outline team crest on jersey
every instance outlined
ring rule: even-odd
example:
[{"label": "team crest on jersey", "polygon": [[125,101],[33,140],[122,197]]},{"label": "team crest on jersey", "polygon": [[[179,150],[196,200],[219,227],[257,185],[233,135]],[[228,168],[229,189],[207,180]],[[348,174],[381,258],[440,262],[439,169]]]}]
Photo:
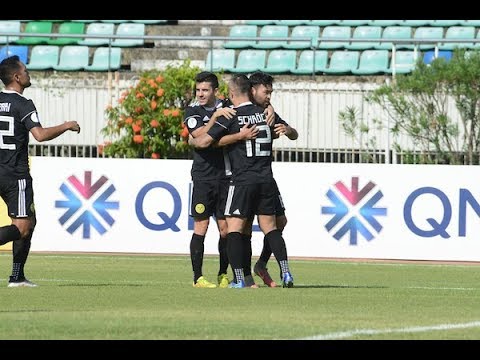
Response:
[{"label": "team crest on jersey", "polygon": [[197,125],[197,119],[193,117],[190,117],[187,122],[188,127],[191,128],[195,128]]},{"label": "team crest on jersey", "polygon": [[205,212],[205,205],[203,204],[197,204],[195,207],[195,211],[199,214],[201,214]]}]

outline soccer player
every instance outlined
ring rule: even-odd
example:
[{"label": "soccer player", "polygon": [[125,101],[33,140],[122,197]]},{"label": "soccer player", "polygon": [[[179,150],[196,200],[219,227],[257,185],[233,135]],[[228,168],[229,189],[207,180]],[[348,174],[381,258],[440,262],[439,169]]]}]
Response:
[{"label": "soccer player", "polygon": [[[194,149],[193,162],[191,172],[193,187],[189,214],[194,218],[194,229],[190,243],[190,253],[193,272],[193,286],[199,288],[215,288],[217,285],[207,280],[203,275],[202,271],[204,252],[204,242],[211,215],[215,216],[220,235],[218,245],[220,264],[217,279],[219,287],[228,287],[229,283],[227,272],[229,264],[226,245],[227,227],[224,212],[228,188],[231,178],[231,172],[229,159],[224,147],[211,146],[203,149]],[[184,122],[192,138],[198,137],[206,133],[211,127],[219,116],[223,116],[227,120],[232,118],[236,111],[228,106],[224,107],[222,102],[217,96],[219,85],[217,75],[207,71],[196,74],[195,82],[196,101],[186,108]],[[248,136],[247,132],[243,132],[241,136]],[[241,138],[231,138],[233,142]]]},{"label": "soccer player", "polygon": [[11,56],[3,60],[0,64],[0,78],[6,87],[0,94],[0,195],[7,206],[8,214],[12,221],[11,225],[0,227],[0,246],[12,241],[13,260],[12,273],[9,279],[8,287],[34,287],[38,286],[25,277],[24,268],[30,249],[32,236],[36,223],[36,218],[34,204],[34,195],[28,161],[29,132],[40,142],[54,139],[69,130],[80,133],[80,125],[75,121],[67,121],[62,124],[45,128],[41,125],[37,111],[34,103],[23,95],[24,89],[31,86],[29,73],[24,63],[20,61],[19,56]]},{"label": "soccer player", "polygon": [[[270,120],[267,116],[267,123],[274,126],[275,137],[277,138],[282,135],[286,136],[291,140],[295,140],[299,137],[297,130],[291,126],[276,113],[271,106],[271,96],[273,92],[273,77],[265,72],[258,71],[250,74],[249,79],[252,86],[251,93],[253,103],[266,109],[270,108],[274,115]],[[254,267],[254,273],[263,280],[264,284],[270,287],[276,287],[276,283],[272,279],[267,268],[267,263],[272,253],[269,243],[264,237],[263,248],[261,254]],[[282,232],[288,222],[285,213],[285,209],[281,195],[275,180],[274,184],[277,193],[276,204],[276,224],[278,229]],[[250,231],[250,240],[251,238],[251,229]],[[251,245],[250,250],[251,253]]]},{"label": "soccer player", "polygon": [[232,184],[230,185],[225,212],[228,227],[227,242],[228,257],[236,279],[229,286],[235,288],[246,288],[244,272],[244,243],[242,234],[249,219],[258,214],[258,222],[279,264],[282,275],[283,287],[293,287],[293,278],[289,269],[286,247],[281,233],[276,226],[275,212],[276,192],[271,165],[272,161],[272,144],[273,140],[272,131],[266,120],[266,115],[263,108],[250,102],[251,85],[249,80],[245,75],[239,74],[233,76],[229,82],[229,97],[233,104],[236,111],[234,118],[230,120],[222,116],[218,118],[215,124],[204,134],[192,140],[194,147],[205,148],[225,135],[239,133],[244,126],[255,127],[258,131],[258,135],[253,139],[235,142],[227,147],[232,167]]}]

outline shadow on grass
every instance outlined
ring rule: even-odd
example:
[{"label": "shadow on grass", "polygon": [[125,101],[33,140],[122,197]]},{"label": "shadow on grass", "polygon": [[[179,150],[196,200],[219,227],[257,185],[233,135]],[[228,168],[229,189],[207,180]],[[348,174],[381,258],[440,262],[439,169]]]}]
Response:
[{"label": "shadow on grass", "polygon": [[124,283],[126,284],[108,283],[90,283],[92,284],[84,283],[74,283],[70,284],[61,284],[57,286],[64,287],[145,287],[145,284],[130,284]]},{"label": "shadow on grass", "polygon": [[357,288],[362,289],[369,289],[367,288],[376,289],[387,288],[387,286],[366,286],[357,285],[359,286],[353,285],[304,285],[306,284],[301,285],[297,285],[295,284],[293,288],[296,289],[294,288],[309,289],[307,288],[320,289],[336,288],[340,289],[342,288],[349,289],[353,289]]}]

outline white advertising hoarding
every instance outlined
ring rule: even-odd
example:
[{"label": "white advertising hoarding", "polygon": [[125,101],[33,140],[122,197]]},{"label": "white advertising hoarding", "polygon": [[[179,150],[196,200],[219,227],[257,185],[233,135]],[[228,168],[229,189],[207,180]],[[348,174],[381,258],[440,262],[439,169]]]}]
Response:
[{"label": "white advertising hoarding", "polygon": [[[480,261],[480,168],[474,166],[292,163],[273,163],[273,170],[285,204],[288,224],[284,231],[288,255],[292,257],[319,257],[466,261]],[[31,159],[38,222],[32,241],[32,251],[118,252],[135,253],[188,254],[193,225],[189,212],[189,199],[191,188],[191,160],[109,159],[35,157]],[[218,254],[218,232],[212,219],[205,243],[205,254]],[[264,234],[255,230],[252,239],[253,255],[260,255]]]}]

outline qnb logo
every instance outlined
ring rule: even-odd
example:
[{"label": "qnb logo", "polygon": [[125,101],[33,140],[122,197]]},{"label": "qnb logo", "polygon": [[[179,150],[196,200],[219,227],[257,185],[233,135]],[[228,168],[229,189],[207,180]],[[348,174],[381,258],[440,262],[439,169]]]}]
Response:
[{"label": "qnb logo", "polygon": [[376,185],[370,181],[359,191],[359,177],[352,177],[350,190],[340,181],[334,185],[339,194],[330,189],[326,195],[334,206],[324,206],[321,210],[322,214],[333,215],[331,219],[326,223],[325,227],[329,233],[333,233],[334,239],[339,240],[348,233],[350,234],[350,245],[357,245],[358,233],[360,233],[368,242],[374,238],[373,233],[379,233],[382,229],[382,225],[377,221],[376,217],[381,216],[385,216],[387,212],[386,208],[378,207],[374,207],[383,196],[380,190],[372,193]]},{"label": "qnb logo", "polygon": [[106,231],[106,226],[112,226],[115,221],[109,213],[109,210],[119,210],[119,201],[108,201],[108,198],[114,193],[115,189],[114,185],[105,186],[108,180],[105,176],[102,176],[92,185],[92,171],[85,171],[84,176],[83,183],[73,175],[68,178],[68,184],[64,183],[59,188],[68,200],[55,200],[55,208],[64,208],[68,210],[58,219],[61,225],[66,226],[66,230],[72,235],[79,227],[83,226],[83,239],[89,239],[91,235],[92,226],[99,234],[103,235]]}]

